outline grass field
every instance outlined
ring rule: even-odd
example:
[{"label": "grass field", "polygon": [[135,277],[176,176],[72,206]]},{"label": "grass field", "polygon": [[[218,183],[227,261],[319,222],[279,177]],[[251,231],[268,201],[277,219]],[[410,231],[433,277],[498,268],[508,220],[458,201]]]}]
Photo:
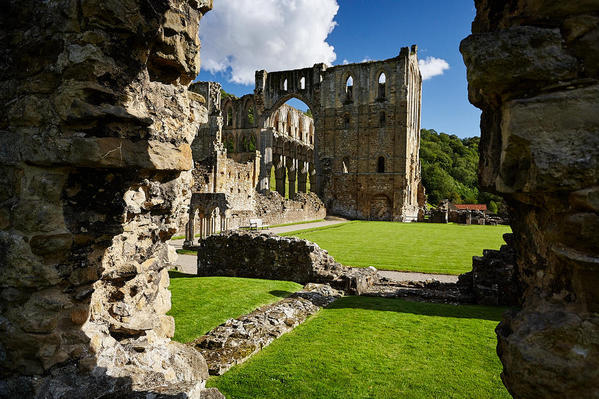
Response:
[{"label": "grass field", "polygon": [[472,256],[481,256],[483,249],[497,249],[504,243],[502,235],[511,231],[510,226],[490,226],[422,223],[405,223],[362,221],[354,221],[320,228],[308,229],[282,234],[288,236],[293,236],[312,241],[328,251],[339,262],[348,266],[364,267],[373,266],[379,269],[448,274],[460,274],[472,270]]},{"label": "grass field", "polygon": [[412,302],[394,299],[359,297],[345,297],[332,304],[289,333],[283,336],[242,365],[236,366],[222,376],[208,381],[208,386],[216,386],[229,398],[423,398],[457,398],[506,399],[511,398],[500,381],[501,365],[495,353],[496,340],[494,331],[503,309],[478,306],[459,306]]},{"label": "grass field", "polygon": [[229,319],[248,313],[265,304],[276,302],[294,292],[299,290],[302,286],[294,282],[222,277],[197,277],[175,272],[170,272],[171,281],[169,288],[172,294],[172,307],[168,314],[174,317],[176,326],[174,340],[181,342],[189,342],[202,335]]}]

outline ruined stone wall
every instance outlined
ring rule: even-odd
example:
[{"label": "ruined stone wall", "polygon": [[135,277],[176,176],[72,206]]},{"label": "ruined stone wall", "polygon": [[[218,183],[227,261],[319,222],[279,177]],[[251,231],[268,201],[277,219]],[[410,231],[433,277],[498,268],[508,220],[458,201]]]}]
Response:
[{"label": "ruined stone wall", "polygon": [[257,193],[256,197],[255,216],[263,219],[264,223],[270,225],[325,219],[327,211],[323,203],[315,193],[296,193],[292,199],[286,199],[276,192],[272,191],[267,192]]},{"label": "ruined stone wall", "polygon": [[[314,163],[307,166],[312,190],[319,194],[331,212],[349,217],[363,219],[409,221],[417,219],[419,206],[420,162],[419,158],[421,89],[421,81],[415,46],[411,49],[403,48],[399,56],[388,60],[329,67],[318,63],[311,68],[273,72],[257,71],[254,102],[261,116],[261,123],[265,127],[274,120],[280,120],[276,113],[280,106],[291,97],[296,97],[305,102],[313,112],[315,124]],[[266,154],[263,162],[268,167],[272,161],[275,167],[286,162],[274,153],[271,161]],[[268,175],[262,173],[260,188],[268,187]],[[347,87],[350,76],[353,85]]]},{"label": "ruined stone wall", "polygon": [[312,282],[317,283],[324,283],[352,294],[359,294],[374,284],[377,280],[376,270],[369,268],[349,268],[338,263],[327,252],[311,242],[292,237],[282,237],[265,233],[237,231],[209,237],[201,242],[198,252],[198,276],[227,276],[261,278],[268,279],[293,281],[304,284]]},{"label": "ruined stone wall", "polygon": [[197,397],[207,375],[205,361],[196,352],[169,340],[174,331],[174,320],[166,314],[170,307],[169,279],[166,269],[173,256],[164,242],[175,232],[180,220],[185,218],[190,193],[192,158],[190,145],[198,129],[208,118],[203,97],[186,89],[199,70],[198,24],[201,15],[211,8],[211,1],[60,1],[45,2],[5,0],[1,14],[0,83],[0,186],[0,397],[88,398],[111,393],[127,397],[132,390],[174,389]]},{"label": "ruined stone wall", "polygon": [[199,94],[205,99],[205,104],[208,115],[208,119],[206,123],[201,124],[197,134],[194,139],[191,145],[193,159],[197,162],[213,156],[215,149],[215,144],[218,148],[218,143],[222,143],[222,138],[223,116],[221,110],[221,85],[215,82],[197,82],[190,85],[189,90]]},{"label": "ruined stone wall", "polygon": [[532,0],[508,1],[476,0],[477,15],[472,27],[472,34],[461,43],[461,50],[468,70],[469,100],[482,110],[479,176],[482,190],[499,192],[511,207],[510,216],[518,262],[518,271],[524,287],[521,308],[507,315],[497,329],[499,355],[504,366],[502,379],[515,398],[589,398],[599,396],[599,218],[599,73],[599,6],[596,1],[557,2]]}]

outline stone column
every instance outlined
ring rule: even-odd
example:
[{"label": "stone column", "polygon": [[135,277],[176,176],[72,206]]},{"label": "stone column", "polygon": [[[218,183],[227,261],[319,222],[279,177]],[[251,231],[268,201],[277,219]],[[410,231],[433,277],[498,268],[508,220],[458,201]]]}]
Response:
[{"label": "stone column", "polygon": [[599,396],[599,115],[599,4],[595,2],[552,2],[525,0],[509,3],[497,0],[476,0],[477,14],[472,26],[472,35],[462,41],[460,49],[467,67],[470,101],[482,110],[479,177],[481,189],[501,194],[510,207],[510,218],[517,255],[517,268],[523,288],[521,307],[506,314],[497,329],[498,353],[503,365],[502,380],[515,398],[590,398]]},{"label": "stone column", "polygon": [[308,167],[310,180],[310,192],[316,193],[318,192],[317,183],[316,170],[314,166],[314,163],[310,162]]},{"label": "stone column", "polygon": [[270,175],[273,164],[273,151],[272,153],[273,135],[272,130],[267,129],[263,129],[260,133],[260,147],[261,151],[260,166],[260,176],[258,186],[258,190],[261,191],[270,190]]},{"label": "stone column", "polygon": [[297,172],[297,160],[293,158],[289,157],[288,156],[286,160],[289,186],[289,198],[292,199],[295,194],[295,187]]},{"label": "stone column", "polygon": [[281,155],[275,155],[275,172],[276,186],[276,190],[281,196],[285,197],[285,190],[286,174],[285,157]]},{"label": "stone column", "polygon": [[308,167],[308,162],[304,161],[300,161],[300,166],[298,169],[298,192],[300,192],[307,193],[307,189]]},{"label": "stone column", "polygon": [[194,245],[195,226],[194,213],[193,208],[189,214],[189,220],[187,224],[186,225],[186,235],[184,243],[184,246],[190,246]]}]

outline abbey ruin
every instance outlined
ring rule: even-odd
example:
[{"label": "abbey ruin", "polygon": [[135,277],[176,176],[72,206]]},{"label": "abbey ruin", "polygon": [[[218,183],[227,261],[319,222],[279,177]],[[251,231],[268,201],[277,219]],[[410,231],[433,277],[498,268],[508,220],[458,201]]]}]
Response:
[{"label": "abbey ruin", "polygon": [[[198,28],[201,17],[212,8],[212,0],[35,1],[5,0],[1,12],[0,123],[0,398],[220,398],[218,390],[204,388],[209,371],[204,357],[192,347],[171,341],[176,326],[170,315],[169,268],[176,254],[166,241],[185,225],[192,238],[197,225],[187,218],[201,216],[200,229],[207,234],[230,227],[226,225],[256,214],[255,195],[267,196],[273,167],[277,191],[282,195],[286,179],[299,189],[289,206],[279,199],[264,203],[301,220],[308,213],[332,213],[358,219],[415,221],[423,201],[418,159],[421,83],[415,46],[402,49],[398,57],[383,61],[275,72],[257,71],[254,94],[237,100],[220,98],[219,85],[204,82],[190,87],[200,68]],[[460,45],[468,71],[470,101],[482,110],[480,184],[504,197],[513,211],[513,241],[524,292],[518,306],[506,314],[498,329],[498,354],[504,366],[502,379],[514,398],[595,398],[599,391],[599,270],[598,131],[599,67],[599,8],[594,0],[576,2],[475,0],[477,11],[471,34]],[[309,105],[314,120],[282,105],[293,96]]]},{"label": "abbey ruin", "polygon": [[[424,191],[420,177],[419,144],[421,96],[421,79],[418,67],[416,46],[401,49],[400,54],[393,59],[329,67],[319,63],[310,68],[277,72],[257,71],[254,94],[238,98],[222,98],[220,85],[213,82],[198,82],[190,88],[207,99],[208,121],[200,130],[192,145],[193,158],[199,165],[195,169],[196,191],[205,194],[197,197],[197,206],[191,206],[191,219],[198,208],[201,221],[198,227],[204,236],[205,225],[212,232],[247,224],[249,218],[257,215],[256,204],[265,201],[256,191],[264,193],[273,188],[284,198],[288,181],[288,198],[293,199],[296,191],[316,193],[324,205],[311,207],[320,215],[323,211],[354,219],[415,221],[424,202]],[[309,105],[313,118],[285,104],[290,98],[297,98]],[[316,219],[315,213],[289,215],[275,222]],[[276,187],[270,187],[271,172],[275,175]],[[187,230],[188,242],[192,241],[192,231]],[[214,200],[221,193],[220,207]],[[273,221],[273,215],[259,215]]]}]

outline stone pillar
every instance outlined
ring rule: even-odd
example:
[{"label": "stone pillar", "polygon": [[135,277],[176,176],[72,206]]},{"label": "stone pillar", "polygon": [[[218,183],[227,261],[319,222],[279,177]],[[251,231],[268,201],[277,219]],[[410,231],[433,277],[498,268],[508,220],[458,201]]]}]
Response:
[{"label": "stone pillar", "polygon": [[287,157],[286,161],[288,177],[289,187],[289,199],[292,199],[295,194],[295,187],[297,172],[297,160],[291,157]]},{"label": "stone pillar", "polygon": [[281,155],[277,155],[275,158],[275,172],[276,186],[276,190],[281,196],[285,197],[286,170],[285,161],[285,157]]},{"label": "stone pillar", "polygon": [[316,170],[313,162],[309,162],[309,167],[310,187],[310,192],[316,193],[318,192],[317,181]]},{"label": "stone pillar", "polygon": [[307,193],[307,189],[308,167],[308,162],[304,161],[300,161],[300,166],[298,169],[298,192],[300,192]]},{"label": "stone pillar", "polygon": [[272,147],[273,137],[272,130],[265,129],[260,132],[260,147],[261,151],[260,166],[260,176],[258,186],[258,190],[261,191],[270,190],[270,174],[272,169],[273,163],[273,158]]},{"label": "stone pillar", "polygon": [[1,51],[3,61],[0,86],[0,241],[0,398],[198,397],[208,376],[207,364],[198,350],[170,340],[176,327],[171,316],[168,267],[174,260],[167,240],[189,219],[193,164],[191,142],[208,117],[205,100],[187,87],[199,72],[199,20],[212,4],[212,0],[150,2],[143,0],[101,2],[28,2],[3,0],[0,21]]},{"label": "stone pillar", "polygon": [[476,0],[477,15],[472,25],[472,35],[462,41],[460,49],[467,67],[470,101],[482,110],[479,175],[481,189],[501,194],[511,208],[510,218],[517,257],[517,267],[524,290],[520,308],[507,313],[496,330],[498,338],[498,353],[503,365],[502,380],[515,398],[590,398],[599,396],[599,176],[599,6],[596,2],[552,2],[525,0],[509,3],[498,0]]},{"label": "stone pillar", "polygon": [[193,209],[192,208],[189,214],[189,220],[186,225],[186,235],[184,243],[184,246],[192,246],[194,245],[195,227],[194,213],[195,213]]}]

